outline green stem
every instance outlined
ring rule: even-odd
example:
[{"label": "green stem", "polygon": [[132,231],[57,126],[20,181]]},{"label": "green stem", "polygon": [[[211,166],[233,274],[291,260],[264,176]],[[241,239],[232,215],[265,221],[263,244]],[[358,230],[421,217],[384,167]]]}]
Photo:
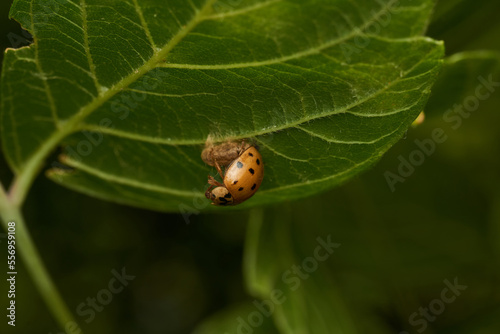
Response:
[{"label": "green stem", "polygon": [[12,203],[1,184],[0,185],[0,215],[2,225],[6,232],[8,231],[8,222],[15,222],[15,235],[16,255],[19,254],[38,290],[62,329],[66,329],[69,324],[73,323],[73,328],[76,323],[71,312],[63,300],[46,269],[26,226],[20,208]]}]

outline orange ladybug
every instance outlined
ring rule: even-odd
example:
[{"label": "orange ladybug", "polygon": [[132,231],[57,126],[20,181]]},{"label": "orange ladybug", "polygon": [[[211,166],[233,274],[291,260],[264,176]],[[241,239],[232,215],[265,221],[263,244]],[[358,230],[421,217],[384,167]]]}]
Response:
[{"label": "orange ladybug", "polygon": [[264,168],[261,155],[255,147],[251,146],[243,150],[245,144],[243,143],[240,155],[227,166],[224,175],[217,160],[213,161],[223,181],[223,185],[217,181],[213,177],[209,175],[208,183],[211,185],[206,192],[205,196],[212,201],[212,204],[218,206],[231,206],[239,204],[245,201],[254,195],[259,188],[262,182],[264,174]]}]

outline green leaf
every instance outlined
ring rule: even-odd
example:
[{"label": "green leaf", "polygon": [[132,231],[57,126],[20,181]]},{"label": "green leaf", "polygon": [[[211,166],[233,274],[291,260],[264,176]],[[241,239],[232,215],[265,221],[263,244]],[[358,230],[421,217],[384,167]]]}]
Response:
[{"label": "green leaf", "polygon": [[218,141],[247,139],[259,145],[266,165],[265,179],[256,197],[241,206],[250,206],[309,196],[337,185],[370,166],[398,140],[423,108],[440,67],[443,45],[423,36],[432,8],[432,0],[404,1],[249,0],[231,3],[199,0],[182,1],[138,0],[120,1],[16,0],[10,14],[34,35],[34,44],[27,48],[6,51],[1,86],[2,99],[1,130],[5,154],[16,175],[34,174],[57,145],[66,148],[61,162],[75,169],[68,171],[55,161],[49,161],[51,178],[64,186],[105,199],[158,210],[191,211],[211,208],[203,195],[209,173],[215,174],[199,157],[208,136]]},{"label": "green leaf", "polygon": [[[347,296],[352,295],[352,288],[361,291],[371,291],[364,296],[372,296],[365,299],[385,299],[373,283],[359,276],[354,272],[343,272],[338,269],[344,265],[336,259],[344,259],[347,252],[352,252],[351,245],[345,246],[337,240],[327,217],[331,216],[333,212],[317,211],[321,207],[325,207],[327,200],[319,198],[297,206],[283,205],[274,210],[253,211],[250,218],[246,244],[244,265],[247,286],[251,294],[268,302],[273,300],[272,296],[282,296],[272,304],[275,310],[273,315],[276,325],[282,334],[289,333],[319,334],[340,333],[344,334],[359,333],[387,333],[388,331],[370,315],[365,304],[359,302],[365,298],[356,297],[349,300]],[[345,286],[341,290],[341,283],[351,281],[352,286]],[[314,217],[314,221],[305,223],[308,216]],[[363,318],[363,323],[356,323],[355,319]]]}]

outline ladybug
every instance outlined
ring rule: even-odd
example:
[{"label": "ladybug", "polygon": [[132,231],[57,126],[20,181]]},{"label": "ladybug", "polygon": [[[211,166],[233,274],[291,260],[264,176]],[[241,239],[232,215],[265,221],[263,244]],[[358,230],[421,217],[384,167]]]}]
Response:
[{"label": "ladybug", "polygon": [[224,174],[217,160],[214,160],[215,167],[223,180],[223,185],[209,175],[208,180],[210,186],[204,195],[212,201],[212,205],[221,206],[231,206],[239,204],[245,201],[254,195],[259,188],[262,182],[264,174],[264,168],[261,154],[254,146],[242,144],[238,157],[228,164]]}]

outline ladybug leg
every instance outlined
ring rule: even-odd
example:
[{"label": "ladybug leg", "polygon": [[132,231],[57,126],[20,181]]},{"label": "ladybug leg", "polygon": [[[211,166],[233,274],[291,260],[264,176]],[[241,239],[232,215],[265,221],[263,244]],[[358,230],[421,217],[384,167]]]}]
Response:
[{"label": "ladybug leg", "polygon": [[212,190],[214,186],[219,187],[219,186],[223,186],[224,185],[220,183],[211,176],[209,174],[208,179],[208,183],[212,186],[208,189],[211,191]]},{"label": "ladybug leg", "polygon": [[222,179],[223,181],[224,179],[224,175],[220,166],[217,161],[213,161],[215,162],[215,166],[218,172]]}]

